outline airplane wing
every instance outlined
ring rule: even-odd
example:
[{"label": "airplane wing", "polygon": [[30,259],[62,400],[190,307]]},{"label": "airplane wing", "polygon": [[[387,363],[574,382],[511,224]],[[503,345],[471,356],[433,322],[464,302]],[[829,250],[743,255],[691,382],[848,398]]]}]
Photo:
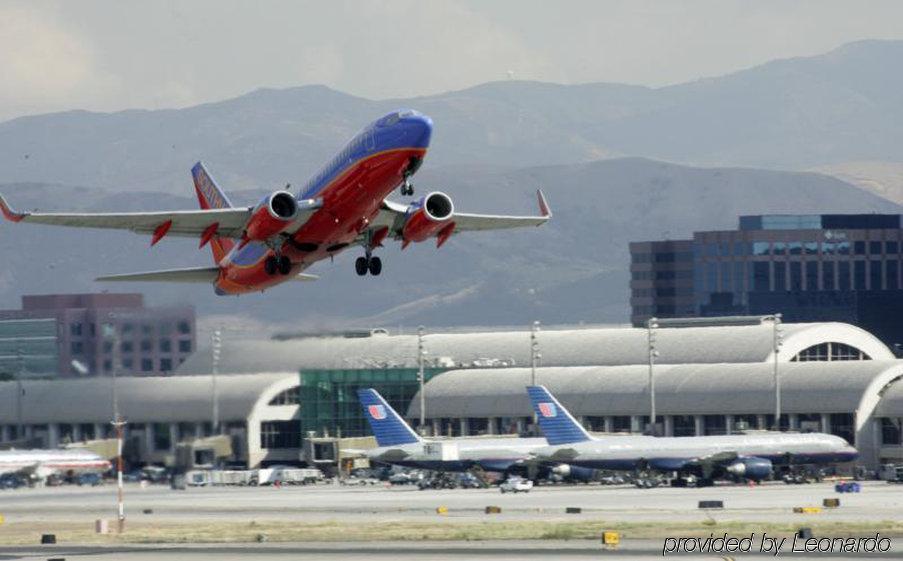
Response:
[{"label": "airplane wing", "polygon": [[[220,273],[220,267],[199,267],[197,268],[190,268],[174,269],[104,276],[96,278],[95,281],[130,282],[170,282],[209,283],[216,281]],[[300,273],[291,279],[295,281],[308,281],[317,280],[319,276],[308,274]]]},{"label": "airplane wing", "polygon": [[250,208],[224,208],[220,209],[111,213],[61,213],[17,212],[10,207],[4,198],[0,194],[0,210],[6,219],[15,222],[77,227],[129,230],[138,233],[153,233],[158,227],[171,221],[167,235],[187,237],[199,237],[211,224],[218,223],[217,235],[239,238],[250,215]]},{"label": "airplane wing", "polygon": [[[540,214],[535,216],[521,216],[461,213],[455,212],[449,220],[455,224],[454,233],[470,231],[478,231],[508,229],[543,225],[551,219],[552,215],[550,208],[541,190],[537,190],[537,196]],[[385,200],[380,213],[371,224],[371,232],[388,226],[390,236],[396,238],[401,237],[409,206],[404,204]]]},{"label": "airplane wing", "polygon": [[667,465],[658,465],[658,469],[677,470],[692,467],[700,470],[704,477],[709,477],[716,468],[727,464],[737,459],[739,455],[734,451],[723,451],[717,453],[686,460],[688,461],[674,463]]},{"label": "airplane wing", "polygon": [[[200,237],[212,224],[217,224],[216,232],[219,236],[240,239],[251,214],[252,208],[246,207],[167,211],[111,213],[58,213],[18,212],[12,209],[4,198],[0,194],[0,211],[8,221],[74,227],[128,230],[136,233],[153,234],[168,223],[171,225],[164,231],[167,236]],[[299,201],[299,215],[293,224],[294,228],[300,227],[319,207],[315,202]]]},{"label": "airplane wing", "polygon": [[402,449],[398,448],[391,448],[378,455],[379,456],[373,459],[387,463],[391,463],[394,461],[401,461],[409,457],[410,453]]},{"label": "airplane wing", "polygon": [[579,452],[573,448],[560,448],[553,453],[549,458],[550,460],[560,462],[566,463],[574,460],[579,456]]},{"label": "airplane wing", "polygon": [[544,195],[540,189],[536,191],[540,212],[539,216],[518,216],[496,215],[461,213],[454,213],[453,218],[456,225],[455,231],[475,231],[505,229],[533,226],[539,226],[547,222],[551,218],[552,214]]}]

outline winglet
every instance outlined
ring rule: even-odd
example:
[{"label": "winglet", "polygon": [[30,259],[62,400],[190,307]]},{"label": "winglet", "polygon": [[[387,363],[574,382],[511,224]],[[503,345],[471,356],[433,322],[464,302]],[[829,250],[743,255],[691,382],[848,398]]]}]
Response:
[{"label": "winglet", "polygon": [[547,201],[541,189],[537,189],[537,195],[539,207],[540,212],[543,217],[552,218],[552,213]]},{"label": "winglet", "polygon": [[6,219],[12,222],[19,222],[29,215],[27,213],[21,213],[17,212],[10,207],[1,194],[0,197],[0,211]]},{"label": "winglet", "polygon": [[560,445],[592,440],[591,436],[544,386],[526,386],[534,410],[542,431],[550,445]]},{"label": "winglet", "polygon": [[374,388],[360,388],[357,393],[366,418],[370,425],[379,446],[383,447],[417,443],[422,440]]}]

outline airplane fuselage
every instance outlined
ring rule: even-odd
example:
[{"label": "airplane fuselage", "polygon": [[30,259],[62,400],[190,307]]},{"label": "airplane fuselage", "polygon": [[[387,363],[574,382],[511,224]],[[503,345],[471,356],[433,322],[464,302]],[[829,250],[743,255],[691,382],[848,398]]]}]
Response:
[{"label": "airplane fuselage", "polygon": [[678,471],[698,458],[703,458],[727,451],[735,453],[740,457],[751,457],[767,459],[776,464],[786,463],[788,459],[797,464],[822,464],[848,462],[858,458],[856,450],[840,437],[818,433],[812,434],[790,433],[752,434],[691,437],[617,436],[601,437],[588,441],[544,447],[535,452],[538,457],[549,460],[554,459],[573,465],[598,469],[621,470],[631,470],[646,466],[653,469],[672,471]]},{"label": "airplane fuselage", "polygon": [[443,440],[439,439],[395,446],[385,446],[368,451],[368,457],[373,460],[405,467],[443,471],[464,471],[477,467],[487,471],[505,472],[523,464],[531,458],[531,453],[547,445],[545,438],[467,438]]},{"label": "airplane fuselage", "polygon": [[[424,115],[408,111],[391,114],[369,125],[352,139],[339,153],[305,184],[298,198],[322,201],[322,206],[296,232],[276,245],[253,241],[244,245],[238,244],[220,261],[221,274],[215,284],[218,294],[238,294],[259,291],[284,282],[319,261],[333,256],[355,242],[377,214],[385,198],[419,167],[428,149],[432,128],[432,121]],[[274,275],[266,273],[264,261],[278,252],[292,261],[291,275]]]},{"label": "airplane fuselage", "polygon": [[102,473],[110,468],[110,462],[89,451],[77,450],[11,450],[9,451],[0,451],[0,473],[14,473],[32,471],[39,468],[46,471],[65,473]]}]

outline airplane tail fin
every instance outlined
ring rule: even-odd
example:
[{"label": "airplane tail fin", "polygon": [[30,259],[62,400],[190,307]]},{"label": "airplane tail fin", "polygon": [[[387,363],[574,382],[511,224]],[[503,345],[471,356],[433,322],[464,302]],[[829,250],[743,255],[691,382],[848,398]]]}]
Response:
[{"label": "airplane tail fin", "polygon": [[[197,162],[191,170],[195,188],[201,210],[211,209],[234,208],[226,195],[209,174],[202,162]],[[201,241],[201,247],[209,240],[213,255],[215,264],[219,264],[222,260],[231,250],[234,245],[233,240],[215,235],[215,228],[209,235],[205,234]]]},{"label": "airplane tail fin", "polygon": [[367,419],[375,436],[378,446],[382,447],[416,443],[422,440],[396,411],[392,408],[375,389],[358,389],[358,396],[364,411],[364,415]]},{"label": "airplane tail fin", "polygon": [[542,431],[550,445],[567,444],[591,440],[593,439],[578,421],[558,401],[544,386],[527,386],[528,393]]}]

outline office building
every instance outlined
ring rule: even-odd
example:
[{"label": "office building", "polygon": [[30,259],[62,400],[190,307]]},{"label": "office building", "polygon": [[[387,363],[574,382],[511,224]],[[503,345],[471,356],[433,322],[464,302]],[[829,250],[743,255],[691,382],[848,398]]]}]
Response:
[{"label": "office building", "polygon": [[901,226],[900,215],[767,215],[741,216],[738,230],[695,232],[692,240],[631,243],[631,322],[639,327],[650,317],[668,317],[783,314],[785,322],[846,322],[865,329],[896,349],[903,343],[903,325],[897,319],[903,311],[903,292],[901,288]]},{"label": "office building", "polygon": [[[30,373],[29,364],[40,369],[42,375],[63,377],[111,375],[115,362],[119,361],[119,373],[129,375],[153,375],[170,373],[195,351],[195,314],[192,306],[145,308],[142,294],[99,294],[26,295],[22,297],[22,308],[18,310],[0,310],[0,355],[14,358],[0,359],[0,365],[18,359],[19,348],[27,340],[36,345],[34,330],[39,328],[43,346],[40,362],[36,353],[24,362],[26,373]],[[54,369],[48,373],[49,354],[55,354]],[[50,344],[47,336],[55,339],[55,352],[45,348]],[[52,328],[33,320],[49,320],[53,322]]]}]

